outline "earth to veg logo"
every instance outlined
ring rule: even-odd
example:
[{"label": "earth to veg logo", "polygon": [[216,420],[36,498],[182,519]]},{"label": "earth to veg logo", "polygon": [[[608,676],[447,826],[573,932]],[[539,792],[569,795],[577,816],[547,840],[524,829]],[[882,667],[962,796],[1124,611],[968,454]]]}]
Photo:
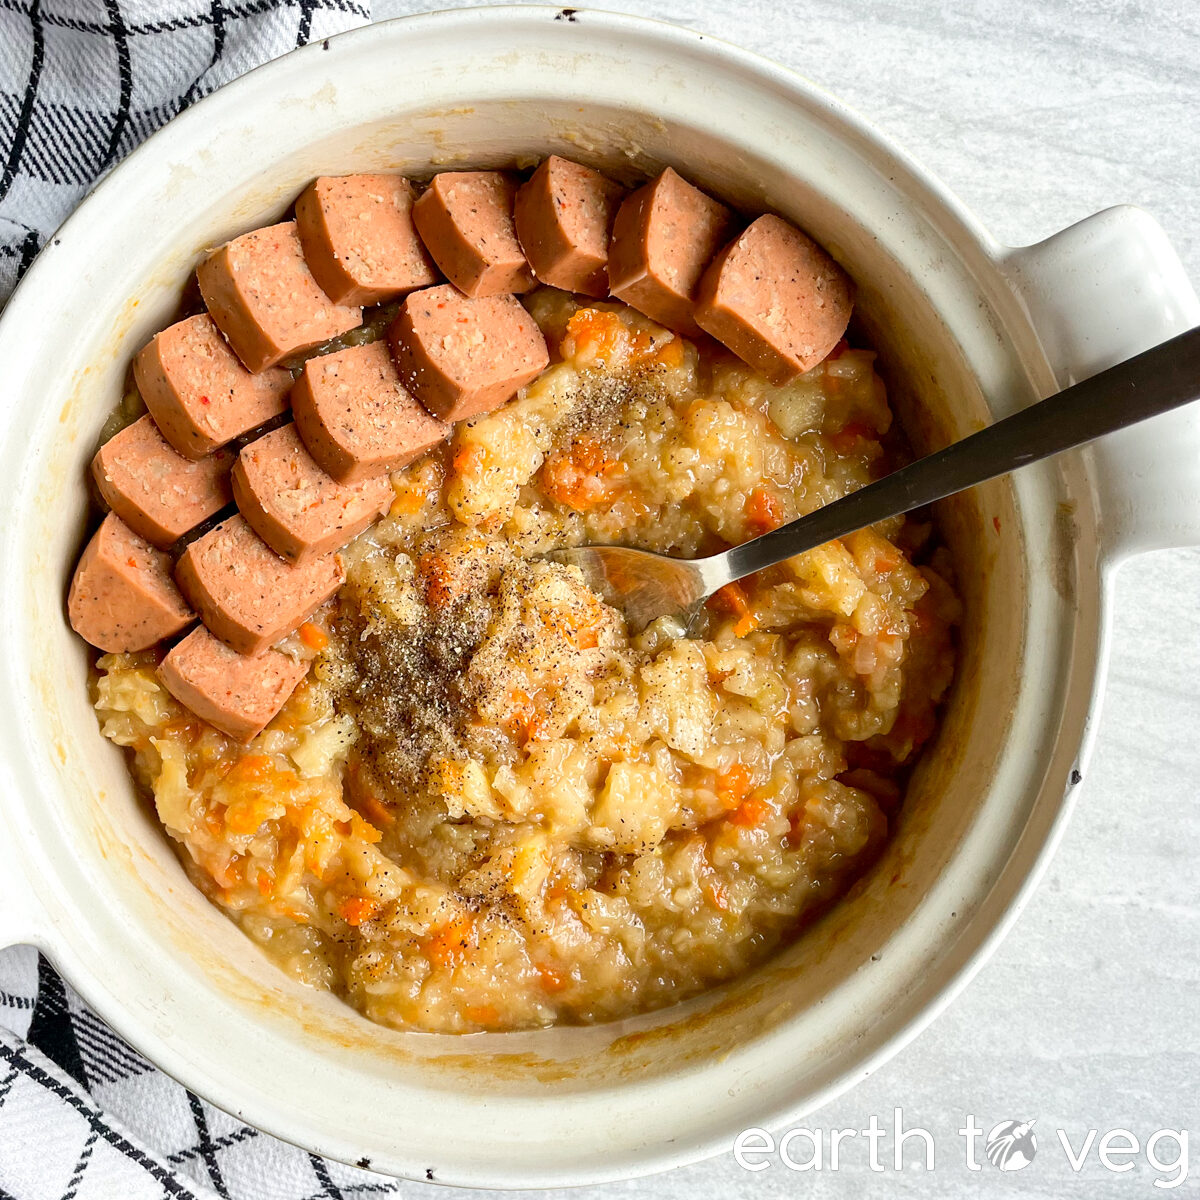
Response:
[{"label": "earth to veg logo", "polygon": [[985,1148],[986,1157],[1002,1171],[1017,1171],[1031,1164],[1037,1152],[1037,1143],[1033,1130],[1034,1120],[1020,1122],[1009,1120],[998,1123],[989,1133]]},{"label": "earth to veg logo", "polygon": [[1069,1123],[1049,1129],[1043,1125],[1041,1155],[1033,1118],[981,1122],[968,1112],[960,1128],[935,1132],[907,1122],[903,1108],[896,1108],[890,1120],[873,1113],[861,1128],[796,1126],[778,1134],[758,1126],[742,1130],[733,1142],[733,1158],[743,1170],[755,1173],[783,1168],[790,1172],[821,1172],[851,1169],[876,1173],[945,1170],[1016,1173],[1037,1164],[1029,1178],[1062,1179],[1065,1173],[1095,1180],[1099,1172],[1130,1176],[1131,1184],[1148,1181],[1154,1189],[1173,1191],[1189,1179],[1189,1131],[1184,1127],[1149,1129],[1116,1128],[1102,1130]]}]

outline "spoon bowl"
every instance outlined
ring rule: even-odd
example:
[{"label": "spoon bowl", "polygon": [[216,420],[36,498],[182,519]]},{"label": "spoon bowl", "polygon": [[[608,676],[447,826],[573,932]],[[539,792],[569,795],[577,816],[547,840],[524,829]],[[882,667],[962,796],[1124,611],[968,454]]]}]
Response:
[{"label": "spoon bowl", "polygon": [[721,587],[862,528],[904,514],[1001,475],[1084,444],[1200,398],[1200,328],[1195,328],[1064,390],[817,510],[727,551],[691,561],[625,546],[584,546],[553,551],[546,558],[579,568],[591,589],[624,614],[630,631],[636,634],[661,616],[678,616],[689,626],[705,600]]}]

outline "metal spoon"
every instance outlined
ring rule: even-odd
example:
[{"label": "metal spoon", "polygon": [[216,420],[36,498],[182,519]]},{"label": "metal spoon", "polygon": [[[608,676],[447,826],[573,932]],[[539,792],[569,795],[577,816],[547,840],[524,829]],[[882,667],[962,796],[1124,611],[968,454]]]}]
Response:
[{"label": "metal spoon", "polygon": [[640,631],[658,617],[675,614],[694,616],[702,602],[722,586],[854,531],[904,513],[1188,403],[1200,398],[1200,328],[1196,328],[1058,393],[786,525],[722,553],[695,560],[676,559],[656,553],[619,546],[587,546],[553,551],[546,558],[579,567],[596,593],[624,613],[632,633]]}]

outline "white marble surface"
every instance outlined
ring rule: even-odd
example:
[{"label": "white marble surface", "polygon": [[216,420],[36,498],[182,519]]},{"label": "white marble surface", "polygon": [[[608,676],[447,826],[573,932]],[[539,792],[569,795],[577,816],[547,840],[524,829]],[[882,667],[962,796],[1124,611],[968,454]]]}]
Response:
[{"label": "white marble surface", "polygon": [[[1095,753],[1074,820],[1047,877],[1004,945],[960,999],[921,1037],[865,1083],[808,1120],[815,1128],[863,1128],[874,1113],[889,1127],[895,1108],[936,1135],[936,1168],[871,1173],[863,1145],[848,1150],[839,1170],[795,1176],[777,1164],[755,1175],[741,1170],[731,1155],[649,1180],[573,1193],[581,1200],[622,1196],[698,1200],[807,1194],[812,1197],[996,1195],[1118,1197],[1161,1194],[1142,1154],[1126,1175],[1098,1166],[1095,1145],[1079,1176],[1073,1174],[1053,1131],[1062,1126],[1077,1146],[1088,1129],[1129,1128],[1141,1138],[1161,1128],[1193,1127],[1191,1173],[1174,1195],[1200,1191],[1200,923],[1198,777],[1200,773],[1200,551],[1183,549],[1138,560],[1119,577],[1112,670]],[[1162,221],[1195,280],[1200,280],[1200,4],[1195,0],[814,0],[792,5],[755,0],[679,0],[651,3],[607,1],[606,6],[673,21],[734,41],[785,62],[855,106],[946,181],[1003,241],[1029,243],[1114,202],[1140,203]],[[1020,1174],[966,1171],[958,1129],[969,1112],[986,1128],[1005,1118],[1038,1118],[1039,1157]],[[400,15],[421,5],[376,0],[377,15]],[[883,1142],[883,1162],[891,1166],[891,1138]],[[1163,1142],[1159,1158],[1174,1158],[1173,1145]]]}]

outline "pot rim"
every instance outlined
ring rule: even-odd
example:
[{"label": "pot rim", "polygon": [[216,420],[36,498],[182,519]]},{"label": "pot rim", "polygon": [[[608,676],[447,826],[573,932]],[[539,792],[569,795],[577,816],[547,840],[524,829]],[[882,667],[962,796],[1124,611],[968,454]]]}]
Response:
[{"label": "pot rim", "polygon": [[[673,52],[702,53],[776,87],[799,106],[818,110],[846,142],[857,139],[906,176],[904,187],[941,212],[976,259],[973,265],[999,273],[1002,250],[956,195],[863,117],[800,75],[730,43],[656,20],[584,9],[576,12],[582,24],[596,23]],[[973,977],[1019,915],[1052,856],[1073,808],[1075,788],[1068,789],[1029,859],[1016,868],[1020,879],[1001,887],[1012,872],[1011,860],[997,877],[993,891],[975,915],[973,925],[988,930],[972,938],[966,954],[958,947],[938,972],[942,981],[867,1055],[815,1093],[762,1113],[763,1124],[778,1126],[824,1104],[906,1045],[947,1007]],[[240,104],[243,94],[267,78],[277,82],[301,74],[322,47],[313,45],[261,66],[218,90],[175,118],[131,154],[88,195],[41,252],[0,317],[0,346],[4,345],[28,305],[36,305],[43,278],[53,276],[55,246],[87,236],[106,203],[147,163],[165,157]],[[276,1136],[292,1140],[255,1097],[230,1095],[197,1064],[137,1025],[106,986],[81,966],[64,931],[43,929],[39,941],[57,961],[67,961],[67,977],[99,1015],[136,1045],[156,1044],[152,1056],[171,1075]],[[609,1155],[602,1166],[567,1174],[527,1164],[500,1181],[463,1172],[446,1180],[476,1186],[543,1187],[606,1182],[650,1174],[725,1151],[731,1144],[731,1130],[676,1147],[659,1147],[630,1156]],[[413,15],[353,30],[329,40],[331,51],[346,52],[371,42],[431,29],[443,36],[466,24],[495,25],[498,35],[515,24],[540,24],[561,18],[562,9],[524,5],[459,9]],[[1096,665],[1089,677],[1072,676],[1078,702],[1086,681],[1086,703],[1076,703],[1078,722],[1060,738],[1079,747],[1080,762],[1090,753],[1094,725],[1089,720],[1102,690],[1109,624],[1107,591],[1097,570],[1094,606],[1081,630]],[[303,1147],[353,1163],[345,1147],[293,1134]],[[987,904],[996,910],[985,917]]]}]

